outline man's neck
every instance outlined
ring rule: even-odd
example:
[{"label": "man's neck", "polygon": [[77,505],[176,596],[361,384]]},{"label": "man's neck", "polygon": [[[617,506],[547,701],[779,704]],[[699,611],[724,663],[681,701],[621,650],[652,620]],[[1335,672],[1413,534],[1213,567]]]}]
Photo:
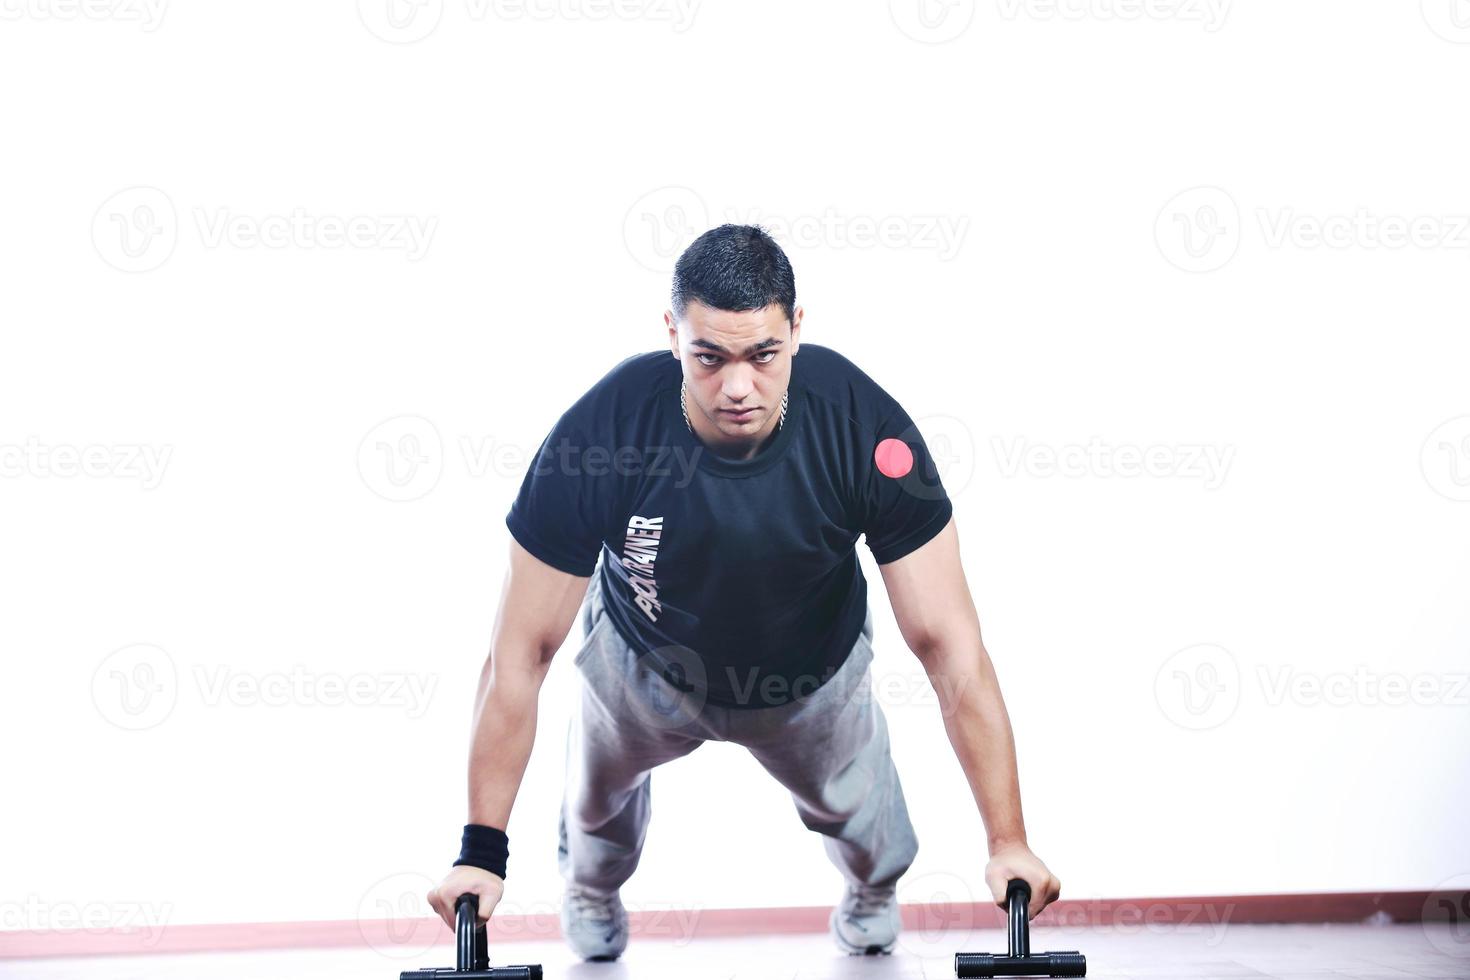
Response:
[{"label": "man's neck", "polygon": [[719,441],[708,438],[700,433],[698,427],[694,428],[696,437],[707,449],[721,457],[737,461],[750,459],[767,449],[774,441],[779,428],[779,423],[771,425],[769,431],[761,433],[749,440],[741,440],[737,442]]}]

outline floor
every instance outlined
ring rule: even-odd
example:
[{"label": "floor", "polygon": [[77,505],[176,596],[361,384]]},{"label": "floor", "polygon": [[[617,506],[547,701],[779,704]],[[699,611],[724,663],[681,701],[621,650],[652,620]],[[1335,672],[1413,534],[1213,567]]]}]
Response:
[{"label": "floor", "polygon": [[[1420,925],[1258,925],[1032,929],[1032,950],[1079,950],[1088,957],[1088,976],[1113,980],[1183,978],[1187,980],[1265,978],[1297,980],[1416,978],[1470,980],[1470,937],[1463,926],[1439,923]],[[633,938],[623,958],[613,963],[580,963],[559,941],[496,946],[491,952],[492,966],[541,962],[547,980],[856,980],[946,980],[953,977],[953,952],[1004,952],[1004,933],[985,929],[958,937],[907,932],[892,956],[850,958],[837,952],[826,935],[765,936],[753,939],[713,938],[679,942]],[[6,980],[55,980],[85,976],[108,980],[244,980],[396,980],[399,970],[453,964],[452,948],[444,945],[408,962],[367,949],[297,950],[242,953],[14,960],[0,960],[0,976]]]}]

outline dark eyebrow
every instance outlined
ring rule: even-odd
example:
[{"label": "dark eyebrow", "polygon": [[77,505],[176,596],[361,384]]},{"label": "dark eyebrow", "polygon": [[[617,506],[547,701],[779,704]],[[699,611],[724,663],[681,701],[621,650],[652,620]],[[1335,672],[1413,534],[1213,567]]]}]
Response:
[{"label": "dark eyebrow", "polygon": [[[749,347],[743,352],[747,355],[764,349],[783,345],[784,341],[774,338],[770,338]],[[692,340],[690,346],[703,348],[726,354],[731,353],[721,346],[711,341],[703,339]]]}]

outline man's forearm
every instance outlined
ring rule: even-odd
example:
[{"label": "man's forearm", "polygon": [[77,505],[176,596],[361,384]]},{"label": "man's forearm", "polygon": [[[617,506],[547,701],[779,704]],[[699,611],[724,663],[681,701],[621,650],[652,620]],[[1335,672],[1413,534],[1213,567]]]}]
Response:
[{"label": "man's forearm", "polygon": [[535,738],[540,681],[538,677],[510,671],[494,672],[488,660],[481,679],[476,705],[469,768],[469,823],[506,829],[513,804],[526,770]]},{"label": "man's forearm", "polygon": [[1026,844],[1014,740],[1009,719],[994,669],[978,635],[972,640],[954,641],[931,650],[922,658],[939,698],[946,731],[985,823],[990,853],[1010,844]]}]

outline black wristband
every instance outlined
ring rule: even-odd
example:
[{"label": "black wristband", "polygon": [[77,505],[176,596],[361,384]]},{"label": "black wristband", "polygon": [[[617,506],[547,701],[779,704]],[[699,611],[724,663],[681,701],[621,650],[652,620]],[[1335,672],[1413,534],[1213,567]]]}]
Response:
[{"label": "black wristband", "polygon": [[505,879],[508,854],[508,838],[503,830],[483,825],[468,824],[464,827],[460,857],[454,862],[454,866],[465,865],[479,867]]}]

